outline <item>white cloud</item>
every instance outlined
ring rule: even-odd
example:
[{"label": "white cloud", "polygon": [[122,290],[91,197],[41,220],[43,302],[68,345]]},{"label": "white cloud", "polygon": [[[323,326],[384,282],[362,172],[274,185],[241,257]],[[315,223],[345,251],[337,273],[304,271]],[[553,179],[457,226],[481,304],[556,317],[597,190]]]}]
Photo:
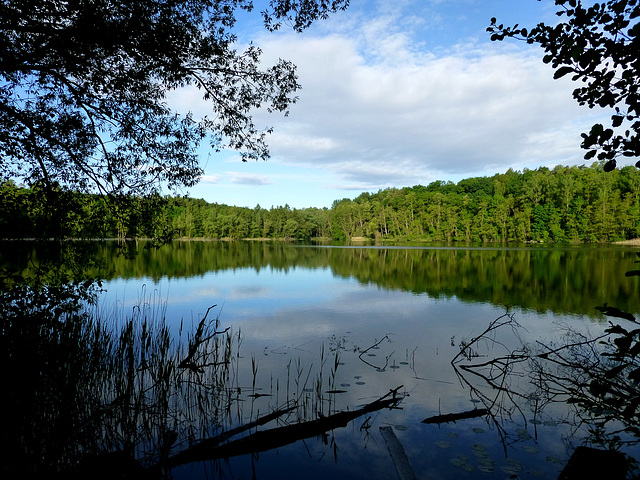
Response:
[{"label": "white cloud", "polygon": [[[541,61],[542,51],[538,48],[505,42],[491,43],[488,38],[459,38],[456,44],[445,48],[442,43],[430,48],[426,31],[435,36],[434,25],[441,23],[437,12],[430,16],[426,10],[439,2],[428,2],[413,12],[398,12],[396,2],[379,2],[381,10],[393,4],[396,13],[384,15],[351,8],[337,20],[300,35],[288,34],[266,35],[255,40],[264,52],[264,64],[272,64],[282,57],[296,64],[302,89],[299,93],[300,99],[287,118],[259,112],[255,117],[257,127],[274,126],[274,132],[268,139],[274,164],[296,167],[312,167],[333,179],[325,185],[337,190],[374,191],[380,188],[428,183],[437,179],[457,179],[515,169],[583,163],[579,135],[595,121],[595,113],[578,106],[570,94],[575,86],[567,79],[555,82],[552,70]],[[232,173],[233,183],[260,185],[272,183],[267,176]],[[185,92],[177,98],[182,105],[194,105],[194,111],[202,111],[193,92]],[[480,4],[466,1],[463,6]]]},{"label": "white cloud", "polygon": [[270,185],[274,183],[269,177],[264,175],[254,174],[242,172],[229,172],[230,178],[230,182],[236,184],[257,186],[264,185]]},{"label": "white cloud", "polygon": [[221,175],[215,174],[211,175],[204,175],[200,177],[200,181],[201,183],[210,184],[216,184],[220,182],[222,178]]},{"label": "white cloud", "polygon": [[292,60],[297,65],[303,89],[290,117],[281,121],[273,117],[259,120],[275,123],[275,131],[270,140],[272,155],[280,162],[295,165],[309,165],[330,170],[348,183],[384,187],[396,182],[406,186],[416,183],[413,179],[489,170],[494,172],[520,165],[530,168],[549,163],[581,162],[578,133],[588,127],[584,111],[571,99],[572,83],[552,80],[552,70],[542,63],[537,51],[517,49],[504,44],[479,46],[475,44],[458,45],[445,55],[411,51],[402,35],[383,36],[384,22],[364,28],[369,52],[376,51],[373,61],[368,60],[356,36],[331,35],[321,38],[283,36],[266,40],[262,45],[267,55],[271,52]]}]

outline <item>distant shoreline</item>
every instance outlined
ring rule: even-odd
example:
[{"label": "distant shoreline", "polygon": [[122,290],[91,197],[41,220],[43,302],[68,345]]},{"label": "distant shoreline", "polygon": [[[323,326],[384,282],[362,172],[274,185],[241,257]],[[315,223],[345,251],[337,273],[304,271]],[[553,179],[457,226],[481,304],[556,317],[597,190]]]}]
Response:
[{"label": "distant shoreline", "polygon": [[623,241],[613,242],[614,244],[627,245],[639,245],[640,247],[640,238],[634,238],[636,239],[625,240]]},{"label": "distant shoreline", "polygon": [[[289,243],[298,241],[299,239],[288,237],[281,237],[277,238],[267,237],[245,238],[235,238],[227,237],[217,238],[195,237],[175,237],[171,241],[184,242],[194,241],[207,242],[230,242],[243,241],[266,242],[284,242]],[[86,239],[74,238],[66,238],[61,241],[123,241],[127,242],[150,241],[153,239],[145,237],[120,239],[108,237],[109,238],[90,238]],[[640,246],[640,238],[602,243],[600,245],[612,244],[617,245]],[[367,237],[352,237],[347,240],[351,243],[366,243],[375,240]],[[44,239],[32,238],[23,238],[19,239],[11,238],[0,238],[0,242],[25,241],[36,241]],[[325,237],[315,237],[311,239],[317,242],[331,242],[332,239]],[[530,243],[554,245],[554,242],[544,243],[546,242],[525,242]],[[49,238],[45,240],[52,241],[60,241],[60,239]],[[487,242],[487,244],[498,243],[502,242]],[[423,243],[430,243],[427,240]]]}]

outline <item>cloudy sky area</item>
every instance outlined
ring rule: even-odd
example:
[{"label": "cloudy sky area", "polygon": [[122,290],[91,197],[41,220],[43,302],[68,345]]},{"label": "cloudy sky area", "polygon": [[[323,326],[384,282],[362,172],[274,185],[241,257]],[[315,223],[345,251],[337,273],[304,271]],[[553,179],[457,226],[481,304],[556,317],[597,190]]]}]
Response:
[{"label": "cloudy sky area", "polygon": [[[551,68],[542,62],[543,49],[513,40],[492,43],[486,29],[494,15],[500,23],[530,27],[542,21],[553,24],[557,19],[553,0],[352,0],[350,8],[298,35],[284,30],[274,35],[259,29],[259,21],[240,24],[241,41],[251,39],[264,50],[264,62],[274,62],[280,57],[296,63],[302,90],[288,117],[260,113],[255,117],[257,126],[274,126],[274,133],[268,138],[272,157],[269,161],[242,163],[235,152],[215,153],[204,147],[200,155],[206,172],[199,185],[189,191],[190,196],[228,205],[269,207],[287,204],[293,208],[331,207],[332,201],[386,188],[425,185],[437,180],[456,182],[464,178],[544,166],[584,164],[579,135],[596,121],[606,119],[610,113],[579,107],[570,94],[575,86],[569,79],[554,80]],[[184,92],[180,101],[197,113],[204,113],[197,97]]]}]

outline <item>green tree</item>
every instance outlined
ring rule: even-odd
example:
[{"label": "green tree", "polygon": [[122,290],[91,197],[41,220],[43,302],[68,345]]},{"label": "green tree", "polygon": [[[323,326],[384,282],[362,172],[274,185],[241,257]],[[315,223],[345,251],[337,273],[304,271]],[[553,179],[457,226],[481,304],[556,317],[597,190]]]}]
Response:
[{"label": "green tree", "polygon": [[559,9],[557,15],[564,20],[552,25],[541,23],[530,29],[517,26],[506,27],[493,18],[487,30],[492,33],[491,40],[502,40],[508,37],[524,40],[528,43],[541,45],[545,52],[543,60],[555,69],[554,79],[570,75],[582,85],[573,90],[573,97],[582,105],[612,109],[610,129],[600,124],[595,124],[588,133],[583,134],[582,148],[587,150],[585,159],[596,158],[606,161],[605,168],[608,172],[616,167],[616,158],[620,156],[635,157],[640,156],[640,103],[638,79],[640,75],[640,42],[638,38],[640,31],[640,3],[636,0],[610,0],[585,6],[581,0],[554,0]]},{"label": "green tree", "polygon": [[[233,28],[238,14],[254,10],[251,0],[214,1],[210,0],[129,0],[116,3],[108,0],[81,0],[69,3],[46,0],[7,0],[0,5],[0,168],[4,177],[31,184],[41,180],[47,189],[57,184],[75,189],[119,193],[147,193],[166,183],[169,187],[194,184],[201,173],[195,148],[208,136],[214,149],[228,147],[239,150],[245,160],[269,157],[264,135],[269,131],[255,126],[250,112],[261,105],[270,111],[287,112],[299,87],[293,63],[282,60],[267,69],[261,64],[260,49],[252,45],[238,52]],[[267,30],[279,29],[285,22],[299,32],[315,21],[347,6],[349,0],[271,0],[261,15]],[[166,105],[168,93],[186,86],[198,87],[211,109],[211,115],[198,121],[188,112],[175,112]]]}]

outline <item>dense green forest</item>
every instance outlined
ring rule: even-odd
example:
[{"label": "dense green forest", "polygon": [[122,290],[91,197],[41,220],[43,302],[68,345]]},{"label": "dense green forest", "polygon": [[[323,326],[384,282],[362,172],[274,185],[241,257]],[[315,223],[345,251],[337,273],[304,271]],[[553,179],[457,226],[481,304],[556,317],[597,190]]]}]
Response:
[{"label": "dense green forest", "polygon": [[[87,273],[107,279],[138,279],[142,282],[158,282],[165,278],[177,279],[203,276],[208,273],[242,269],[287,271],[291,269],[330,269],[333,276],[356,280],[364,285],[373,285],[386,290],[406,291],[435,298],[453,298],[465,302],[510,306],[534,311],[585,315],[595,318],[602,318],[595,307],[608,302],[625,311],[640,312],[640,299],[637,295],[640,277],[627,277],[619,272],[625,272],[636,258],[636,249],[575,246],[533,246],[526,248],[397,248],[391,247],[369,248],[298,248],[285,242],[206,242],[178,241],[156,248],[147,248],[147,242],[125,242],[124,249],[114,241],[87,242],[87,256],[101,260]],[[34,244],[30,242],[12,242],[11,248],[0,252],[0,265],[27,278],[41,265],[50,265],[61,253],[57,242]]]},{"label": "dense green forest", "polygon": [[187,238],[287,238],[308,239],[317,237],[345,240],[361,237],[382,240],[490,242],[605,242],[640,237],[640,169],[630,166],[607,172],[599,162],[591,166],[542,168],[464,179],[457,183],[437,181],[425,186],[419,185],[400,189],[392,188],[372,193],[363,193],[354,199],[335,200],[331,208],[292,209],[288,206],[246,208],[213,203],[186,197],[117,198],[76,194],[60,190],[48,206],[37,199],[43,198],[37,187],[22,188],[9,181],[0,185],[0,229],[3,238],[21,238],[45,235],[55,236],[60,225],[71,225],[65,236],[88,238],[104,237],[133,238],[168,236]]}]

